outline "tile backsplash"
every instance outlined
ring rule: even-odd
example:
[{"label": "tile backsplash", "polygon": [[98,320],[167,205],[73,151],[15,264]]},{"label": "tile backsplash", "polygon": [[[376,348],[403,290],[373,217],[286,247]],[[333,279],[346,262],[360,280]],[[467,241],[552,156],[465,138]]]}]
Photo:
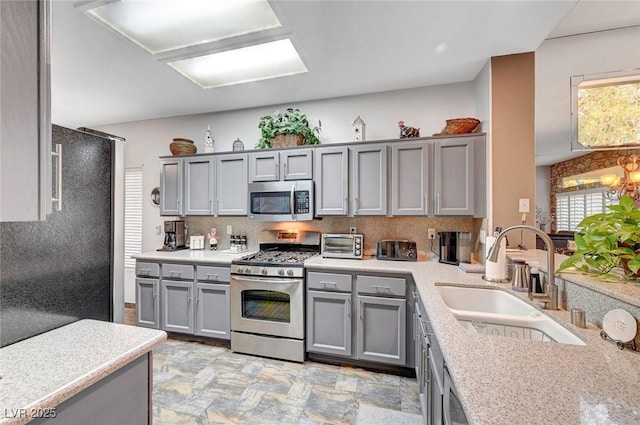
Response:
[{"label": "tile backsplash", "polygon": [[[211,228],[216,228],[220,238],[219,249],[229,249],[229,240],[226,230],[228,225],[232,225],[232,234],[247,235],[249,249],[254,250],[258,248],[258,236],[260,231],[264,229],[293,229],[318,231],[322,233],[349,233],[350,227],[356,227],[358,233],[364,235],[364,241],[365,255],[375,255],[377,241],[383,239],[406,239],[415,241],[421,255],[425,256],[431,249],[431,244],[427,237],[427,228],[434,228],[438,231],[462,231],[473,232],[472,239],[475,248],[479,227],[476,223],[481,219],[455,217],[451,218],[411,217],[327,217],[310,221],[300,222],[263,222],[249,220],[245,217],[199,217],[193,216],[184,218],[189,228],[189,235],[206,235]],[[437,238],[433,243],[433,251],[437,252],[438,248]]]}]

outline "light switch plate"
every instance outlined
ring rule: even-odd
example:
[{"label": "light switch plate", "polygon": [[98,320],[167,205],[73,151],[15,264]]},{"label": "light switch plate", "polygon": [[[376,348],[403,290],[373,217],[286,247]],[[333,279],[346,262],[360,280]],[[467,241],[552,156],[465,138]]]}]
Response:
[{"label": "light switch plate", "polygon": [[232,225],[227,225],[226,231],[227,235],[231,235],[232,233]]},{"label": "light switch plate", "polygon": [[527,198],[523,198],[519,199],[519,213],[529,213],[530,209],[529,204],[529,199]]}]

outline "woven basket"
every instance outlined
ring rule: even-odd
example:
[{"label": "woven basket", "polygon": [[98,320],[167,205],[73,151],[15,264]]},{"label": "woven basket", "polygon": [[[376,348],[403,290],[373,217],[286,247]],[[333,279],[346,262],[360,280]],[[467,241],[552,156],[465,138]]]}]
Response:
[{"label": "woven basket", "polygon": [[480,122],[477,118],[458,118],[446,120],[446,125],[442,132],[433,134],[434,136],[447,135],[464,134],[471,133],[479,126]]},{"label": "woven basket", "polygon": [[303,135],[299,134],[287,134],[279,133],[271,139],[271,147],[275,148],[280,147],[289,147],[293,146],[302,145],[304,141]]},{"label": "woven basket", "polygon": [[197,152],[197,148],[191,140],[185,139],[172,139],[174,140],[169,146],[170,150],[173,155],[181,155],[194,154]]}]

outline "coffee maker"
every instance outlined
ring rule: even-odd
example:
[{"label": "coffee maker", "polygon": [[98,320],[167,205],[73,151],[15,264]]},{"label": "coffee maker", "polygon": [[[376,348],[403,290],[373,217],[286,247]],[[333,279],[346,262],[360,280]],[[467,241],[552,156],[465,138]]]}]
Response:
[{"label": "coffee maker", "polygon": [[165,221],[164,224],[165,237],[163,247],[159,250],[164,251],[173,251],[179,249],[185,249],[185,222],[182,220],[174,220],[170,221]]},{"label": "coffee maker", "polygon": [[457,265],[460,263],[471,263],[471,232],[453,232],[439,232],[439,262],[441,263]]}]

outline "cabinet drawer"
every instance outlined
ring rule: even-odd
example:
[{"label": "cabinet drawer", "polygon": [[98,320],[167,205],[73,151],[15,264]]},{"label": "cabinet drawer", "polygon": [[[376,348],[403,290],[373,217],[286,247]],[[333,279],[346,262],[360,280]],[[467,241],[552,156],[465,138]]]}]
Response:
[{"label": "cabinet drawer", "polygon": [[194,265],[174,264],[162,263],[162,277],[166,278],[177,279],[194,280]]},{"label": "cabinet drawer", "polygon": [[160,277],[159,270],[159,263],[153,263],[136,261],[136,276],[149,277]]},{"label": "cabinet drawer", "polygon": [[309,272],[307,285],[309,289],[334,290],[334,291],[351,292],[352,288],[352,276],[348,274],[322,273],[320,272]]},{"label": "cabinet drawer", "polygon": [[406,289],[406,279],[402,278],[396,278],[372,276],[357,276],[357,292],[360,293],[375,294],[380,295],[405,297]]},{"label": "cabinet drawer", "polygon": [[225,267],[201,266],[196,266],[196,275],[198,281],[225,282],[230,282],[230,269]]}]

